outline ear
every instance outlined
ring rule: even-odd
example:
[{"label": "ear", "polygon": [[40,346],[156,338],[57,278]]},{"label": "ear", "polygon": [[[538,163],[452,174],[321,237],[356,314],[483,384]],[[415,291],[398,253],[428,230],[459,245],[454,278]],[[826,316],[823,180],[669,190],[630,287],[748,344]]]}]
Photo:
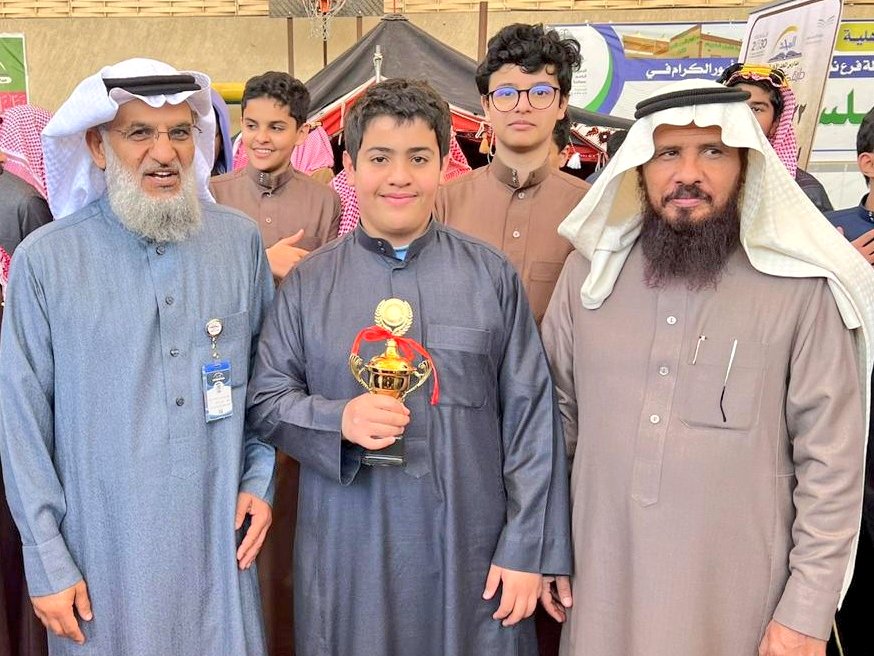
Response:
[{"label": "ear", "polygon": [[85,138],[89,152],[96,166],[102,170],[106,170],[106,159],[102,135],[97,128],[91,128],[86,131]]},{"label": "ear", "polygon": [[309,134],[310,130],[310,125],[304,122],[297,130],[297,134],[295,143],[295,147],[300,146],[305,141]]},{"label": "ear", "polygon": [[490,109],[489,96],[483,95],[480,98],[480,102],[484,112],[484,115],[487,121],[491,121],[490,116]]},{"label": "ear", "polygon": [[858,155],[858,166],[861,173],[870,179],[870,178],[874,178],[874,152],[865,152]]},{"label": "ear", "polygon": [[573,147],[567,144],[559,153],[559,168],[564,168],[567,164],[570,158],[573,153]]},{"label": "ear", "polygon": [[560,98],[559,107],[558,117],[557,115],[557,120],[561,120],[566,116],[567,109],[569,102],[569,97]]},{"label": "ear", "polygon": [[344,151],[342,157],[343,167],[350,185],[354,187],[355,183],[355,171],[354,164],[351,157],[347,151]]}]

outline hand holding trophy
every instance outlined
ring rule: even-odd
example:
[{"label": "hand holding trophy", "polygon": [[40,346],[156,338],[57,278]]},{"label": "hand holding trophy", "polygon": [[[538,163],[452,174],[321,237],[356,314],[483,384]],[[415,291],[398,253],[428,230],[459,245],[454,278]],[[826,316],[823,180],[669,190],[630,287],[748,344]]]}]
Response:
[{"label": "hand holding trophy", "polygon": [[[348,363],[353,376],[369,393],[391,396],[403,402],[407,395],[422,386],[430,376],[434,376],[434,388],[431,399],[432,405],[437,403],[439,392],[436,370],[429,354],[418,342],[403,336],[412,325],[413,313],[409,302],[393,298],[381,300],[376,309],[374,319],[375,325],[360,331],[353,344]],[[365,451],[362,461],[370,465],[404,465],[403,440],[399,440],[390,446],[377,451]],[[366,364],[359,354],[361,342],[386,340],[384,353],[372,357]],[[417,354],[422,358],[418,365],[413,364]]]}]

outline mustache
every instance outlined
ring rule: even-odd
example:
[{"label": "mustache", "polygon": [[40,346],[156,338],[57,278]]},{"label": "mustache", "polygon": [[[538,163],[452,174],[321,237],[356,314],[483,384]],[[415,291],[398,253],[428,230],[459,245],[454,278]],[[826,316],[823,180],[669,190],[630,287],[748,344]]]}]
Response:
[{"label": "mustache", "polygon": [[161,164],[155,165],[143,164],[140,168],[139,173],[142,175],[149,175],[157,173],[164,173],[181,174],[181,166],[175,162],[170,164]]},{"label": "mustache", "polygon": [[666,203],[676,199],[700,199],[712,204],[712,196],[703,191],[698,184],[693,184],[689,185],[679,185],[670,193],[663,197],[662,202]]}]

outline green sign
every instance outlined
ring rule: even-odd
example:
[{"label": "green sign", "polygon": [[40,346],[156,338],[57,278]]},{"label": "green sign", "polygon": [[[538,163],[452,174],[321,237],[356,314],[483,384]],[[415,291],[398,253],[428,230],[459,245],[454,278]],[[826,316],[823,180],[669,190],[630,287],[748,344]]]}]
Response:
[{"label": "green sign", "polygon": [[27,103],[27,84],[24,34],[0,34],[0,112],[9,107]]}]

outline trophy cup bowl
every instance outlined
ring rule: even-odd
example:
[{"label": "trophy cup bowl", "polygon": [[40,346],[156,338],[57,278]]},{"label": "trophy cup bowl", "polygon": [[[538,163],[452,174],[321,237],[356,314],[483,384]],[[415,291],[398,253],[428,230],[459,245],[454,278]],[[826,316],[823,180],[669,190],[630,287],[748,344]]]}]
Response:
[{"label": "trophy cup bowl", "polygon": [[[432,373],[431,364],[425,359],[417,367],[409,360],[398,353],[396,340],[387,339],[385,352],[370,359],[366,364],[357,353],[352,353],[349,358],[349,365],[353,376],[369,393],[385,395],[396,398],[403,403],[407,395],[422,385]],[[366,465],[391,465],[396,466],[404,464],[404,446],[400,437],[394,444],[378,451],[365,451],[361,461]]]}]

